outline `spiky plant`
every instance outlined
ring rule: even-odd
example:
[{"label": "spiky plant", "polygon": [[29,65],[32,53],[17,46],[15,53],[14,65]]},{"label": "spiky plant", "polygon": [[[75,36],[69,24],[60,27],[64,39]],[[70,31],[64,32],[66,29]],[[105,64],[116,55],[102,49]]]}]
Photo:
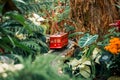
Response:
[{"label": "spiky plant", "polygon": [[[13,72],[10,71],[9,73],[9,71],[4,74],[8,74],[7,75],[6,77],[2,77],[2,75],[0,75],[0,79],[3,80],[70,80],[70,79],[67,75],[58,73],[58,68],[54,65],[52,65],[52,62],[56,56],[52,55],[44,55],[40,56],[36,57],[36,58],[33,62],[32,59],[30,57],[26,59],[20,58],[19,58],[21,62],[24,66],[24,68],[22,70]],[[58,65],[57,63],[56,65]]]}]

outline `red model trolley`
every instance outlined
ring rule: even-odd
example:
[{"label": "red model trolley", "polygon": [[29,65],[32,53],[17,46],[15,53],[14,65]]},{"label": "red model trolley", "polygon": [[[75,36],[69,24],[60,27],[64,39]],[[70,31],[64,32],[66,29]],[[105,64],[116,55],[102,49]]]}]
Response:
[{"label": "red model trolley", "polygon": [[58,49],[62,48],[68,44],[68,34],[66,33],[58,33],[60,34],[55,34],[50,36],[50,48],[53,49]]}]

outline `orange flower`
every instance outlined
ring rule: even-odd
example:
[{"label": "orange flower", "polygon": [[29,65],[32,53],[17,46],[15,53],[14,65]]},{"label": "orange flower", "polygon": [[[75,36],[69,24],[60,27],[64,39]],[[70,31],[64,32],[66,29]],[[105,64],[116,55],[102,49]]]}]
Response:
[{"label": "orange flower", "polygon": [[118,49],[118,52],[120,52],[120,49]]},{"label": "orange flower", "polygon": [[109,50],[109,46],[105,46],[104,48],[105,50]]},{"label": "orange flower", "polygon": [[111,51],[113,54],[117,54],[118,52],[116,48],[112,48],[114,49],[111,49]]},{"label": "orange flower", "polygon": [[104,49],[112,53],[113,54],[118,54],[120,51],[120,38],[114,38],[110,39],[110,40],[108,45],[104,47]]},{"label": "orange flower", "polygon": [[112,38],[110,41],[110,43],[112,43],[120,40],[119,38]]}]

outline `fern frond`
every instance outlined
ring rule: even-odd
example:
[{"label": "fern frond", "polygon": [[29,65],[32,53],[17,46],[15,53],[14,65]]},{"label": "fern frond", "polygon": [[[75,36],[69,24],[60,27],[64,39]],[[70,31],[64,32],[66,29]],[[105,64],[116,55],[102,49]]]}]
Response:
[{"label": "fern frond", "polygon": [[23,5],[25,4],[20,4],[17,6],[21,11],[24,15],[25,14],[32,12],[36,12],[37,13],[41,11],[42,12],[44,11],[42,10],[47,10],[51,8],[50,6],[54,3],[50,1],[48,2],[49,1],[45,2],[41,2],[35,3],[30,3]]},{"label": "fern frond", "polygon": [[41,40],[38,39],[36,40],[37,42],[41,47],[41,53],[47,53],[48,51],[48,45],[44,42]]},{"label": "fern frond", "polygon": [[41,47],[34,41],[22,41],[24,42],[19,42],[22,44],[27,46],[28,47],[33,50],[40,51],[41,49]]},{"label": "fern frond", "polygon": [[44,32],[44,29],[40,26],[38,26],[32,23],[33,22],[30,23],[29,21],[29,25],[31,26],[29,26],[33,32],[42,33]]}]

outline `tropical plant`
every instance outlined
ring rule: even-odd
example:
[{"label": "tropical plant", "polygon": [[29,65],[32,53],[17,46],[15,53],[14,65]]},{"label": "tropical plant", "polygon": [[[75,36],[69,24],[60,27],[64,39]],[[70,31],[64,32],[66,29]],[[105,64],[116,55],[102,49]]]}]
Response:
[{"label": "tropical plant", "polygon": [[103,65],[98,69],[101,69],[101,73],[100,71],[99,76],[103,76],[107,78],[110,76],[117,75],[119,75],[120,72],[118,71],[120,70],[119,65],[120,67],[119,60],[120,59],[119,52],[119,38],[120,34],[116,29],[118,28],[114,27],[116,28],[113,28],[109,30],[109,34],[106,34],[104,37],[106,38],[104,40],[99,43],[98,42],[99,47],[101,50],[101,55],[102,53],[100,60],[100,65]]},{"label": "tropical plant", "polygon": [[118,32],[116,27],[112,27],[114,28],[109,29],[107,34],[103,36],[103,39],[105,40],[98,42],[98,45],[102,46],[101,47],[101,49],[105,47],[104,46],[108,44],[110,39],[113,37],[119,37],[120,35],[119,30]]},{"label": "tropical plant", "polygon": [[[1,45],[0,46],[1,49],[3,50],[2,53],[16,53],[15,48],[20,48],[21,50],[24,50],[24,51],[29,53],[30,52],[31,53],[31,50],[26,46],[23,45],[24,45],[19,43],[19,40],[15,37],[14,33],[12,32],[12,30],[7,29],[8,25],[11,24],[13,22],[14,23],[14,21],[11,20],[11,22],[8,22],[8,24],[4,21],[0,23],[0,25],[1,27],[0,28],[1,30],[0,30],[0,36],[1,36],[1,39],[0,40],[1,42],[0,42]],[[18,25],[17,23],[15,25]],[[18,17],[17,17],[18,18]],[[6,21],[7,21],[7,20]],[[14,24],[13,24],[14,25]],[[7,26],[7,27],[6,26]],[[12,26],[13,27],[13,26]]]},{"label": "tropical plant", "polygon": [[67,68],[69,68],[69,69],[65,71],[69,71],[68,73],[73,76],[80,77],[78,78],[82,77],[84,79],[91,79],[89,78],[93,79],[95,76],[95,62],[97,62],[96,58],[97,59],[99,55],[98,53],[99,51],[98,47],[97,49],[95,44],[92,44],[97,40],[98,36],[99,35],[95,35],[93,36],[87,33],[82,37],[80,38],[78,44],[81,49],[79,53],[80,57],[79,55],[79,58],[75,58],[70,60],[71,61],[66,64],[68,64]]},{"label": "tropical plant", "polygon": [[[0,25],[1,27],[1,35],[2,39],[1,40],[3,39],[2,43],[1,48],[4,48],[2,49],[8,52],[6,53],[11,53],[23,55],[24,57],[27,56],[32,53],[32,55],[34,55],[40,53],[46,53],[48,50],[48,48],[45,42],[46,42],[46,39],[44,34],[43,33],[43,28],[39,26],[37,26],[32,23],[26,19],[25,19],[24,15],[20,14],[16,11],[10,11],[12,12],[7,12],[2,15],[2,21]],[[2,36],[7,37],[9,37],[4,39]],[[9,51],[7,50],[8,48],[9,50]],[[1,8],[2,10],[2,5]],[[5,33],[6,32],[8,33]]]},{"label": "tropical plant", "polygon": [[[27,18],[31,17],[31,14],[36,13],[41,16],[45,18],[45,21],[43,21],[44,25],[42,25],[44,29],[46,27],[46,25],[49,29],[47,33],[55,34],[53,33],[57,32],[55,30],[61,31],[59,30],[61,29],[57,29],[62,25],[57,24],[63,22],[64,22],[65,19],[68,19],[69,14],[70,10],[70,8],[68,4],[68,0],[63,1],[59,0],[50,0],[52,1],[44,0],[36,0],[30,1],[32,0],[28,1],[24,0],[21,2],[14,0],[14,1],[17,5],[16,4],[17,8],[21,11],[21,13],[25,14]],[[61,24],[64,25],[64,23]],[[63,27],[61,28],[62,30],[63,28]]]}]

